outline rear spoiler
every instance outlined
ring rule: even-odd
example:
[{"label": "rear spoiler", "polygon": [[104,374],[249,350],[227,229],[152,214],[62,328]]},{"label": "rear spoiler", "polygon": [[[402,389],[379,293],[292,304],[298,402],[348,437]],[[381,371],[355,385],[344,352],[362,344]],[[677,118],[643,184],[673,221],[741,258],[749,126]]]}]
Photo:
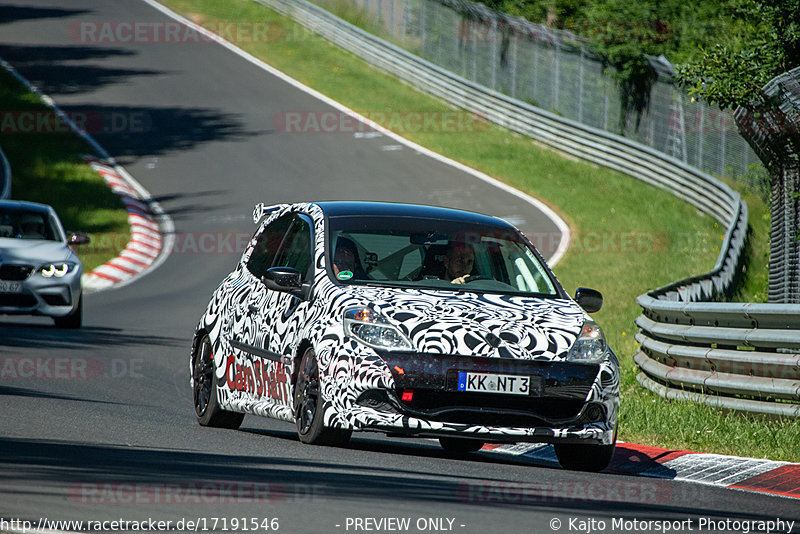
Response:
[{"label": "rear spoiler", "polygon": [[266,205],[263,203],[258,203],[255,207],[253,213],[253,220],[255,224],[258,224],[263,218],[272,213],[276,211],[289,206],[289,204]]}]

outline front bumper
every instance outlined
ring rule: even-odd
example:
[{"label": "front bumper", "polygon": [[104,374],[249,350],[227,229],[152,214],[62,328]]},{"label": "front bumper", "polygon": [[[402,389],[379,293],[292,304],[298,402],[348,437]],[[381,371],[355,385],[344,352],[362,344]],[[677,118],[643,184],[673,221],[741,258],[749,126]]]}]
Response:
[{"label": "front bumper", "polygon": [[[358,430],[372,430],[407,436],[451,436],[455,434],[496,442],[547,442],[613,444],[619,395],[619,372],[616,358],[611,351],[603,363],[590,365],[559,361],[528,360],[411,353],[382,353],[378,355],[389,369],[392,377],[391,387],[366,389],[360,392],[347,417]],[[491,373],[530,377],[532,385],[530,395],[515,395],[458,391],[458,372]]]},{"label": "front bumper", "polygon": [[36,273],[32,273],[29,277],[23,280],[3,281],[7,284],[13,284],[21,286],[20,290],[12,292],[0,292],[0,314],[11,315],[41,315],[53,317],[64,317],[75,311],[78,305],[81,294],[81,270],[77,269],[61,279],[47,279]]}]

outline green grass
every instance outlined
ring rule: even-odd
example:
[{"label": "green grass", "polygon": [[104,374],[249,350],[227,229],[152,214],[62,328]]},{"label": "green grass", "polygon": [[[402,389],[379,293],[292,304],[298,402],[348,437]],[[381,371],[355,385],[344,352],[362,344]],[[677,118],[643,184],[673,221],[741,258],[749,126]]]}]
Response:
[{"label": "green grass", "polygon": [[749,216],[748,240],[745,252],[744,273],[732,300],[738,302],[767,302],[768,296],[768,285],[770,230],[769,195],[768,176],[764,168],[759,165],[751,165],[748,169],[748,173],[737,183],[727,183],[738,189],[748,206]]},{"label": "green grass", "polygon": [[[92,244],[76,247],[86,272],[116,256],[126,245],[130,237],[126,213],[120,200],[97,174],[81,159],[81,155],[93,153],[83,140],[71,132],[57,133],[16,133],[24,123],[15,121],[6,123],[6,128],[0,137],[0,144],[9,162],[12,172],[12,199],[39,202],[53,206],[67,231],[86,231],[92,239]],[[0,68],[0,110],[17,118],[20,111],[35,111],[41,114],[50,113],[38,97],[4,70]]]},{"label": "green grass", "polygon": [[[744,416],[681,402],[665,401],[635,384],[636,367],[631,359],[637,348],[633,319],[641,312],[634,299],[646,291],[687,276],[706,272],[714,266],[726,229],[672,195],[614,171],[569,159],[526,138],[490,124],[478,123],[475,131],[458,133],[423,131],[399,131],[407,138],[500,179],[546,202],[560,213],[574,231],[572,246],[555,271],[570,293],[582,285],[602,290],[605,298],[604,309],[595,315],[622,361],[623,389],[620,439],[631,442],[787,460],[800,460],[797,444],[798,426],[797,421]],[[389,75],[374,69],[354,56],[299,28],[295,23],[250,0],[164,0],[165,4],[199,22],[229,21],[266,22],[287,38],[262,42],[238,43],[241,47],[289,75],[356,110],[373,117],[375,111],[452,111],[446,104],[418,92]],[[752,219],[756,245],[749,252],[751,260],[763,256],[763,241],[767,235],[762,206],[749,206]],[[763,261],[746,273],[744,296],[764,294]],[[783,446],[776,436],[787,437]]]}]

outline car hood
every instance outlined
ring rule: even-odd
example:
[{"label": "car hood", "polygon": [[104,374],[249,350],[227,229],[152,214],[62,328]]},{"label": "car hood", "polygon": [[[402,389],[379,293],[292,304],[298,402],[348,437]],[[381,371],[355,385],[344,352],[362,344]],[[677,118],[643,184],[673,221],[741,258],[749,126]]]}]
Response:
[{"label": "car hood", "polygon": [[7,238],[0,238],[0,263],[21,263],[38,264],[42,263],[64,261],[68,260],[73,261],[77,260],[65,243],[53,241],[37,240],[30,240]]},{"label": "car hood", "polygon": [[549,360],[562,360],[578,336],[587,317],[584,311],[571,299],[552,299],[460,292],[352,287],[352,296],[361,301],[358,305],[370,305],[404,331],[411,341],[415,351],[425,353],[454,354],[506,358]]}]

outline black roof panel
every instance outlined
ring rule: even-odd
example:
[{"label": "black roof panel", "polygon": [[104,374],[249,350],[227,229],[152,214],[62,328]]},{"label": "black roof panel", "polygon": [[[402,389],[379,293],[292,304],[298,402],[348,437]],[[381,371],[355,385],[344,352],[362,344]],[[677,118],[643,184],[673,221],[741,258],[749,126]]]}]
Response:
[{"label": "black roof panel", "polygon": [[477,223],[514,228],[511,224],[499,218],[458,209],[412,204],[384,202],[354,201],[327,201],[317,203],[327,217],[350,216],[384,216],[440,219],[473,223]]}]

